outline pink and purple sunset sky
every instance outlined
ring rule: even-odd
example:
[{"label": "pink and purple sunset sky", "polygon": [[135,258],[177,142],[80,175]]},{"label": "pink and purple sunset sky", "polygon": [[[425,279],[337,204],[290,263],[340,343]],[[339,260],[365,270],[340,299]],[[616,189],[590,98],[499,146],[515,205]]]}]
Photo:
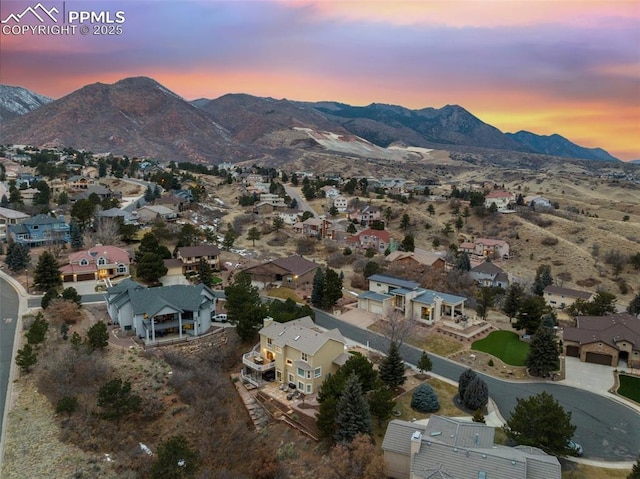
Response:
[{"label": "pink and purple sunset sky", "polygon": [[[458,104],[506,133],[523,129],[544,135],[558,133],[581,145],[604,148],[622,160],[640,159],[640,0],[587,1],[573,0],[517,0],[315,1],[290,0],[234,1],[125,1],[119,0],[53,1],[41,0],[42,6],[61,10],[123,11],[127,17],[119,36],[49,36],[1,34],[0,41],[0,83],[21,86],[56,99],[92,82],[111,83],[129,76],[150,76],[187,100],[240,93],[308,101],[331,100],[357,105],[379,102],[418,108]],[[38,3],[31,2],[1,1],[0,19]]]}]

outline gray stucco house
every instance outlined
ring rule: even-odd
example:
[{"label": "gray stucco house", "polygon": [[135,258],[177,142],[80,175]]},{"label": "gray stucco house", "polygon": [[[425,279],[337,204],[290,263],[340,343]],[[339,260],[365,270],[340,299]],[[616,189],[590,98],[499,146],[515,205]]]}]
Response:
[{"label": "gray stucco house", "polygon": [[433,414],[426,425],[400,420],[393,420],[389,423],[382,446],[384,452],[385,472],[387,476],[396,479],[414,479],[433,478],[466,479],[561,479],[561,467],[558,459],[545,453],[539,449],[528,446],[508,447],[494,444],[494,428],[481,423],[470,422],[434,415]]},{"label": "gray stucco house", "polygon": [[176,334],[177,338],[194,337],[207,332],[211,327],[212,319],[216,312],[217,296],[222,292],[215,292],[203,284],[195,285],[176,285],[153,288],[147,288],[137,282],[127,279],[116,285],[107,289],[106,299],[109,316],[114,323],[119,324],[123,331],[134,331],[137,336],[148,344],[154,343],[160,338],[168,334]]}]

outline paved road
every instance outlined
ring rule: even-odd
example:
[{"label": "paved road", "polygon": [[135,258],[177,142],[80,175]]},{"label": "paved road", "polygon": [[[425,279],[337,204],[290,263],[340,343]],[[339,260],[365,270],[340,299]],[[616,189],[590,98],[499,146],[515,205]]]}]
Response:
[{"label": "paved road", "polygon": [[301,212],[308,211],[312,213],[316,216],[315,212],[308,204],[305,199],[298,194],[296,189],[290,186],[285,185],[285,190],[288,196],[292,199],[296,199],[297,203],[297,207]]},{"label": "paved road", "polygon": [[11,365],[13,360],[13,347],[18,315],[19,301],[17,293],[9,283],[0,276],[0,435],[4,426],[4,410],[6,403],[10,372]]},{"label": "paved road", "polygon": [[[640,415],[630,408],[603,396],[559,384],[547,382],[506,382],[486,375],[482,375],[489,388],[490,395],[498,407],[501,414],[506,420],[516,405],[516,398],[525,398],[546,391],[553,395],[566,411],[571,412],[573,424],[577,426],[574,439],[584,447],[584,458],[607,461],[635,461],[640,447]],[[379,335],[344,322],[321,311],[316,310],[316,323],[325,328],[339,328],[345,337],[362,344],[368,344],[372,348],[383,352],[388,350],[389,341]],[[431,354],[433,366],[433,373],[456,381],[465,368],[459,364]],[[400,352],[406,362],[413,365],[417,364],[422,351],[411,346],[403,345]]]}]

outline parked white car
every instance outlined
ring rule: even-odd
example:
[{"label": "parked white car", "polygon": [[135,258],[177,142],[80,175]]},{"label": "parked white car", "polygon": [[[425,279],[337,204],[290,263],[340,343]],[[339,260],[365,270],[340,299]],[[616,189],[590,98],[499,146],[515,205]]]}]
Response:
[{"label": "parked white car", "polygon": [[223,313],[218,314],[214,315],[213,320],[213,321],[220,322],[227,322],[227,314]]}]

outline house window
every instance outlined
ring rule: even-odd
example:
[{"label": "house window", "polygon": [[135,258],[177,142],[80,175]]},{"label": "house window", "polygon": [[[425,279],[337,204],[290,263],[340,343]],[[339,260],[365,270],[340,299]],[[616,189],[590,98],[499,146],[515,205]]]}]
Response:
[{"label": "house window", "polygon": [[292,366],[292,360],[288,358],[287,357],[286,362],[287,366]]},{"label": "house window", "polygon": [[120,273],[126,273],[127,269],[126,265],[122,264],[119,264],[117,268],[117,272]]},{"label": "house window", "polygon": [[87,260],[83,258],[84,259],[81,259],[79,263],[81,266],[85,266],[89,264]]},{"label": "house window", "polygon": [[321,377],[321,367],[319,367],[314,370],[314,377],[317,378]]},{"label": "house window", "polygon": [[305,386],[304,383],[300,382],[298,382],[298,388],[300,391],[304,391],[305,390]]},{"label": "house window", "polygon": [[306,393],[309,394],[310,394],[312,390],[312,386],[311,384],[307,384],[306,387]]},{"label": "house window", "polygon": [[293,383],[294,381],[294,375],[290,373],[288,375],[288,381],[289,383]]},{"label": "house window", "polygon": [[297,373],[299,377],[305,377],[305,372],[302,368],[298,367],[297,369]]},{"label": "house window", "polygon": [[303,352],[302,354],[301,352],[301,357],[302,361],[308,362],[308,354]]},{"label": "house window", "polygon": [[267,338],[267,348],[269,349],[273,349],[273,339],[271,338]]},{"label": "house window", "polygon": [[103,265],[107,264],[107,260],[105,258],[101,257],[97,260],[97,265]]},{"label": "house window", "polygon": [[38,225],[33,225],[33,230],[38,230],[39,229]]}]

